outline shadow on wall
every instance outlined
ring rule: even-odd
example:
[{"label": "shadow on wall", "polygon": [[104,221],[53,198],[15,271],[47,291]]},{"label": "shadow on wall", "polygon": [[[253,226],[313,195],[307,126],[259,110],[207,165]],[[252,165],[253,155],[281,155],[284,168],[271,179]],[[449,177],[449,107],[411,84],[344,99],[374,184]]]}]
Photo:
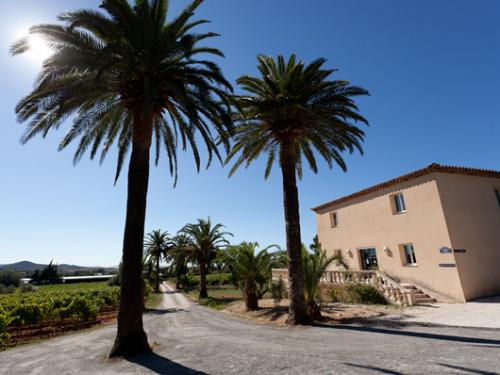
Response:
[{"label": "shadow on wall", "polygon": [[128,359],[128,361],[136,364],[148,369],[156,374],[199,374],[206,374],[206,373],[189,368],[163,357],[153,352],[148,352],[135,357]]}]

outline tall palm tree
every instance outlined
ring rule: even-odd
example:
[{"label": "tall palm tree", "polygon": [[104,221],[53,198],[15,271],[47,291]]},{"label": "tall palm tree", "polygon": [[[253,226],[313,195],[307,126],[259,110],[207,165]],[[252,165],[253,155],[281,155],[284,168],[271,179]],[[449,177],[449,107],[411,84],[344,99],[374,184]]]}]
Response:
[{"label": "tall palm tree", "polygon": [[171,241],[169,237],[169,233],[160,229],[157,229],[147,234],[144,245],[145,250],[148,257],[155,266],[155,283],[154,288],[156,293],[159,293],[160,289],[160,277],[161,279],[160,265],[161,259],[166,260],[168,252],[172,246]]},{"label": "tall palm tree", "polygon": [[236,160],[230,172],[230,176],[244,163],[246,167],[262,153],[267,153],[267,164],[264,177],[267,179],[276,160],[279,164],[282,174],[285,218],[286,226],[286,242],[288,257],[290,306],[288,324],[309,324],[304,297],[304,277],[301,256],[301,243],[299,205],[296,177],[302,178],[302,158],[306,160],[313,171],[317,172],[316,154],[320,155],[331,168],[335,163],[345,172],[346,164],[341,153],[347,150],[352,152],[356,149],[362,152],[361,144],[364,138],[363,132],[355,122],[368,123],[359,113],[353,97],[368,94],[367,90],[351,85],[345,80],[328,80],[334,70],[322,69],[326,59],[318,59],[307,65],[300,61],[299,63],[293,54],[286,62],[283,56],[278,56],[277,61],[269,56],[258,56],[260,77],[242,76],[237,81],[246,94],[235,98],[241,113],[236,116],[237,126],[234,138],[234,145],[227,161]]},{"label": "tall palm tree", "polygon": [[[89,150],[91,160],[100,151],[101,162],[115,142],[118,146],[118,164],[115,183],[130,150],[127,206],[123,245],[123,273],[117,335],[111,356],[131,356],[150,349],[142,322],[141,259],[142,255],[151,145],[156,153],[155,163],[159,161],[160,149],[165,148],[171,175],[177,176],[176,148],[178,143],[191,149],[198,169],[200,165],[200,155],[195,142],[201,139],[207,146],[209,163],[214,155],[220,159],[213,128],[227,147],[226,137],[231,128],[227,92],[232,88],[215,63],[210,60],[210,55],[223,56],[217,49],[199,45],[199,42],[216,35],[212,33],[192,33],[193,28],[208,21],[192,20],[193,13],[203,0],[194,0],[176,17],[167,22],[168,0],[137,0],[132,4],[127,0],[103,0],[100,6],[101,10],[84,9],[59,15],[60,24],[44,24],[31,27],[30,33],[39,35],[46,40],[53,53],[44,63],[34,88],[16,107],[19,121],[29,123],[21,142],[26,142],[38,134],[45,136],[50,130],[59,128],[69,117],[74,123],[60,143],[60,149],[64,149],[75,139],[80,138],[74,158],[75,163]],[[17,55],[30,49],[29,37],[18,40],[11,48],[12,54]]]},{"label": "tall palm tree", "polygon": [[190,246],[185,248],[188,255],[188,260],[197,264],[199,268],[200,276],[199,298],[208,298],[206,279],[207,272],[212,262],[216,257],[218,252],[223,248],[229,244],[225,236],[232,236],[231,233],[223,231],[224,226],[220,223],[212,225],[210,218],[206,219],[198,219],[196,223],[186,224],[178,233],[189,236]]},{"label": "tall palm tree", "polygon": [[272,264],[273,254],[267,251],[273,247],[277,247],[276,245],[272,245],[256,253],[258,246],[258,242],[244,242],[235,246],[231,246],[226,249],[224,253],[224,260],[229,266],[236,282],[244,294],[246,307],[248,311],[258,309],[258,293],[259,285],[263,289],[266,284],[271,280],[272,272],[271,268]]},{"label": "tall palm tree", "polygon": [[180,289],[181,285],[181,278],[187,274],[188,270],[187,260],[191,244],[190,238],[184,234],[178,234],[172,238],[172,243],[171,256],[172,262],[170,266],[171,272],[174,272],[176,276],[176,289]]}]

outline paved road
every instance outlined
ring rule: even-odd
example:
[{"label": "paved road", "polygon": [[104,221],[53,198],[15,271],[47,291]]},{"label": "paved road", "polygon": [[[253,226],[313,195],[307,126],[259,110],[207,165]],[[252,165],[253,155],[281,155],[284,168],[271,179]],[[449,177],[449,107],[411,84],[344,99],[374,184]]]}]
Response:
[{"label": "paved road", "polygon": [[463,329],[364,327],[346,325],[330,328],[316,327],[282,328],[254,324],[192,304],[180,294],[168,290],[159,311],[144,318],[150,341],[154,346],[154,354],[143,355],[131,360],[107,360],[106,355],[112,343],[115,327],[111,326],[58,338],[0,353],[0,374],[140,374],[144,373],[175,374],[205,373],[210,374],[452,374],[495,374],[500,372],[500,332]]}]

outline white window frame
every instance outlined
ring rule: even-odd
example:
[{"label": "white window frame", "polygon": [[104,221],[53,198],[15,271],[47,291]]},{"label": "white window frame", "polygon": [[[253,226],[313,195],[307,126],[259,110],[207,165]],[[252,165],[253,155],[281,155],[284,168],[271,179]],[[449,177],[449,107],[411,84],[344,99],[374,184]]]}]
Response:
[{"label": "white window frame", "polygon": [[403,192],[400,192],[393,195],[392,196],[393,205],[395,214],[399,214],[406,213],[407,211],[406,203]]},{"label": "white window frame", "polygon": [[[411,243],[401,244],[401,249],[403,264],[406,266],[410,267],[414,267],[418,266],[418,263],[416,257],[414,245]],[[407,246],[411,249],[411,253],[407,253]],[[410,259],[410,261],[407,260]]]},{"label": "white window frame", "polygon": [[330,226],[331,228],[335,228],[339,226],[338,213],[337,211],[332,211],[334,212],[330,212]]}]

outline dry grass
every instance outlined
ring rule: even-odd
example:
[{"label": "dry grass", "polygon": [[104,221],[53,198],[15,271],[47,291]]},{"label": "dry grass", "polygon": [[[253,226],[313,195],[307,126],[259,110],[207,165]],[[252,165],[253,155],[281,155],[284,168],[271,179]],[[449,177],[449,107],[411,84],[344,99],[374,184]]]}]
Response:
[{"label": "dry grass", "polygon": [[[341,324],[361,322],[365,322],[371,319],[379,318],[385,315],[392,314],[397,307],[386,305],[368,305],[352,304],[331,303],[322,305],[322,323],[337,324]],[[254,311],[246,311],[244,302],[240,300],[232,302],[226,305],[223,311],[247,319],[260,323],[272,324],[280,326],[285,325],[288,317],[288,300],[284,300],[276,307],[272,299],[263,299],[259,301],[259,309]]]}]

